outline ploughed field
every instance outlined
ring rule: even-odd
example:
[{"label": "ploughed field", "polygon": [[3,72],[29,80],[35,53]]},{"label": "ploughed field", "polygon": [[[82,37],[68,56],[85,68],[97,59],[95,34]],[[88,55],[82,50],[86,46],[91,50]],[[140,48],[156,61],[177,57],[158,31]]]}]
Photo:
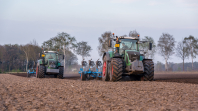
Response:
[{"label": "ploughed field", "polygon": [[178,111],[183,110],[183,111],[187,110],[198,111],[198,74],[155,74],[155,81],[150,82],[148,81],[132,81],[110,82],[104,82],[100,80],[81,81],[79,77],[67,77],[63,79],[59,79],[51,77],[41,79],[33,77],[28,79],[25,74],[0,74],[0,109],[3,110],[54,110],[103,110],[119,110],[123,111],[125,110],[160,111],[169,110]]}]

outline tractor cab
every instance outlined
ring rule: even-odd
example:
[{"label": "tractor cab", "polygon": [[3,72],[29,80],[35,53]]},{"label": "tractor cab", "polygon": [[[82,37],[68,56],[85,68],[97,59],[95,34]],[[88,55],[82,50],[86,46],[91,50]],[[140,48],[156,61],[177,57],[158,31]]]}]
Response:
[{"label": "tractor cab", "polygon": [[121,39],[120,48],[120,52],[119,50],[120,55],[124,55],[124,52],[127,50],[131,50],[136,51],[140,50],[138,48],[137,40],[129,39]]},{"label": "tractor cab", "polygon": [[[123,57],[127,51],[132,51],[137,52],[141,51],[139,49],[139,44],[142,43],[149,42],[147,41],[139,41],[139,35],[136,37],[122,37],[124,36],[117,37],[109,40],[108,46],[113,49],[112,51],[115,55],[117,52],[117,56],[118,54]],[[152,50],[152,43],[149,43],[149,50]]]},{"label": "tractor cab", "polygon": [[58,60],[57,62],[58,56],[58,54],[54,52],[45,52],[45,64],[47,64],[49,68],[56,68],[57,64]]}]

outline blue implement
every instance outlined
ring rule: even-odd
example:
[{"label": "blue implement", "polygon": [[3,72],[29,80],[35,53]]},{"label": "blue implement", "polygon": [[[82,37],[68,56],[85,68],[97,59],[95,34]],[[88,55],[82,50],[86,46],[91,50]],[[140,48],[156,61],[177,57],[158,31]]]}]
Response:
[{"label": "blue implement", "polygon": [[82,80],[88,79],[87,80],[91,77],[95,79],[96,78],[102,78],[102,73],[103,72],[99,71],[99,67],[102,66],[101,61],[98,61],[97,59],[96,64],[95,70],[96,69],[95,71],[91,70],[95,64],[93,61],[89,60],[89,69],[88,70],[84,70],[87,64],[86,61],[83,60],[82,63],[82,69],[81,67],[79,73],[80,75]]},{"label": "blue implement", "polygon": [[30,70],[30,68],[27,72],[27,77],[31,77],[29,76],[34,75],[35,76],[36,75],[36,71],[34,69]]}]

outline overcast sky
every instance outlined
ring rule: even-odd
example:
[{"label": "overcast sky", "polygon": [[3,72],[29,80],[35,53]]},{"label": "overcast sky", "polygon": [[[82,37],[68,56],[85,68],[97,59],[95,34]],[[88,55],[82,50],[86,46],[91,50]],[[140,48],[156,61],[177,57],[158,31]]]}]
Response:
[{"label": "overcast sky", "polygon": [[[68,33],[72,36],[76,37],[77,41],[87,41],[92,48],[91,57],[86,58],[89,59],[91,58],[96,61],[99,57],[97,49],[98,44],[98,38],[106,31],[110,31],[115,33],[115,35],[122,36],[120,35],[128,34],[130,30],[135,30],[139,32],[142,39],[145,36],[149,36],[153,37],[156,43],[159,39],[162,33],[168,33],[172,35],[177,42],[182,40],[182,38],[192,35],[195,37],[198,37],[198,0],[30,0],[0,0],[0,45],[9,44],[26,44],[35,39],[41,46],[44,41],[48,40],[52,37],[56,36],[58,32],[64,32]],[[167,62],[174,62],[178,63],[183,61],[182,60],[173,55]],[[163,58],[157,54],[156,54],[154,62],[160,61],[165,63]],[[81,57],[78,55],[79,61],[81,61]],[[190,63],[191,59],[185,61]],[[198,57],[194,60],[198,62]]]}]

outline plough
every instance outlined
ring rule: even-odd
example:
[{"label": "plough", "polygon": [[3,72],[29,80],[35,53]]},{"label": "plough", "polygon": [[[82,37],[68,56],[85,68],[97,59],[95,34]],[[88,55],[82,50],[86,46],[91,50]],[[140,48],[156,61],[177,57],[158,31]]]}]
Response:
[{"label": "plough", "polygon": [[89,60],[89,65],[88,70],[86,70],[87,68],[86,69],[87,63],[83,58],[83,61],[81,62],[82,66],[82,69],[81,67],[79,73],[81,77],[82,82],[83,81],[88,80],[91,78],[95,78],[93,79],[97,78],[101,78],[102,76],[102,71],[100,71],[101,65],[102,67],[102,63],[103,62],[99,61],[99,58],[96,62],[96,64],[95,71],[93,71],[95,65],[94,61],[91,60],[93,59]]},{"label": "plough", "polygon": [[36,77],[36,73],[35,69],[31,68],[33,69],[29,69],[27,72],[27,77],[33,76],[32,75]]}]

